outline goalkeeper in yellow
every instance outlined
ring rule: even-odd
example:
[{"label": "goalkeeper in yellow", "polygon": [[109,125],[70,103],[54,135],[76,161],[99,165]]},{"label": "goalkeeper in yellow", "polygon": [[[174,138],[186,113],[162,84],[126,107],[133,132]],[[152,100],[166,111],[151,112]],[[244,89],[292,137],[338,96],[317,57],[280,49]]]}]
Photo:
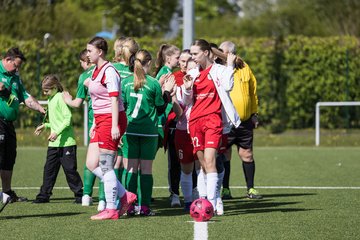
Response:
[{"label": "goalkeeper in yellow", "polygon": [[[258,126],[258,99],[256,89],[256,79],[248,65],[238,57],[235,64],[234,77],[234,85],[232,91],[230,92],[230,96],[238,114],[239,114],[241,121],[241,125],[237,128],[232,129],[228,136],[228,149],[224,156],[226,156],[224,164],[225,172],[223,183],[222,199],[228,199],[232,198],[229,186],[231,147],[234,143],[237,147],[239,156],[242,161],[243,170],[247,187],[247,197],[251,199],[261,199],[262,197],[254,187],[255,165],[253,154],[253,129]],[[226,41],[221,44],[219,48],[226,54],[230,52],[236,54],[236,48],[234,42]]]}]

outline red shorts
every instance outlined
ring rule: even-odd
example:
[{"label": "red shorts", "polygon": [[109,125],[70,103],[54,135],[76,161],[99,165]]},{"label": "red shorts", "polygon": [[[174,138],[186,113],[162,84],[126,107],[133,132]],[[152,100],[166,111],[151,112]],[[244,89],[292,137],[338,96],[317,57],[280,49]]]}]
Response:
[{"label": "red shorts", "polygon": [[[94,132],[90,139],[90,143],[94,143],[97,142],[99,146],[99,148],[117,151],[119,142],[121,137],[117,140],[113,140],[111,135],[112,121],[112,114],[94,114],[94,117],[96,125]],[[126,114],[123,110],[122,112],[119,112],[119,116],[118,125],[120,131],[120,135],[122,136],[125,132],[127,125],[127,121]]]},{"label": "red shorts", "polygon": [[190,136],[187,132],[186,130],[182,130],[176,129],[175,134],[175,140],[174,138],[176,152],[180,163],[184,164],[188,164],[194,162],[196,158],[193,153],[193,149],[192,142]]},{"label": "red shorts", "polygon": [[210,114],[199,118],[193,121],[189,122],[189,129],[194,149],[194,155],[198,151],[204,151],[205,148],[213,148],[218,149],[221,140],[223,128],[222,120],[221,115],[217,114]]},{"label": "red shorts", "polygon": [[228,134],[223,134],[221,140],[221,142],[218,152],[220,154],[225,152],[227,148],[228,142]]}]

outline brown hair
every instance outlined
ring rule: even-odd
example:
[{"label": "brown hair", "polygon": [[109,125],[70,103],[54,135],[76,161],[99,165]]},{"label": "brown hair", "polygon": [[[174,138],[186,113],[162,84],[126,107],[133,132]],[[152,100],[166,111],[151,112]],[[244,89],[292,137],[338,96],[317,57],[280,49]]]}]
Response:
[{"label": "brown hair", "polygon": [[88,42],[88,44],[95,46],[96,48],[102,50],[105,56],[107,53],[108,49],[108,45],[105,39],[101,37],[94,37],[93,39]]},{"label": "brown hair", "polygon": [[63,92],[63,86],[61,84],[58,76],[54,74],[48,74],[50,75],[46,75],[42,81],[42,89],[51,89],[58,88],[56,89],[60,92]]},{"label": "brown hair", "polygon": [[150,53],[146,50],[140,50],[135,54],[134,59],[134,65],[133,69],[134,73],[134,91],[136,92],[141,88],[143,87],[146,81],[145,70],[144,72],[143,66],[144,66],[149,63],[152,59],[152,57]]},{"label": "brown hair", "polygon": [[120,53],[119,53],[122,59],[125,63],[126,65],[130,65],[130,57],[134,54],[139,50],[139,44],[132,38],[129,37],[125,39],[122,45],[122,47]]},{"label": "brown hair", "polygon": [[81,59],[81,61],[89,63],[89,60],[87,56],[87,49],[83,49],[79,54],[78,57],[80,61]]},{"label": "brown hair", "polygon": [[157,56],[155,64],[155,75],[157,75],[160,70],[164,65],[165,63],[166,57],[171,56],[177,52],[180,52],[179,48],[176,47],[176,46],[169,44],[162,44],[160,47],[158,53],[157,51]]}]

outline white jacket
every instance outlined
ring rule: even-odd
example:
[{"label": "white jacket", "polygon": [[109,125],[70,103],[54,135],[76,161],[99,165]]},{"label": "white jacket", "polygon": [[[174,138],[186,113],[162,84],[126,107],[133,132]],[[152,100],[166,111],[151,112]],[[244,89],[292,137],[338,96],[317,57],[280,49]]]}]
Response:
[{"label": "white jacket", "polygon": [[[213,80],[216,89],[221,101],[222,105],[222,116],[224,128],[224,133],[227,133],[229,128],[230,130],[232,126],[238,127],[241,123],[240,118],[233,104],[229,95],[234,83],[233,74],[234,70],[232,66],[225,66],[218,64],[214,63],[211,68],[209,74],[209,79]],[[185,87],[183,90],[183,102],[187,105],[193,105],[193,93],[192,89],[190,90],[185,90]],[[189,76],[190,75],[193,81],[200,75],[199,66],[187,72]]]}]

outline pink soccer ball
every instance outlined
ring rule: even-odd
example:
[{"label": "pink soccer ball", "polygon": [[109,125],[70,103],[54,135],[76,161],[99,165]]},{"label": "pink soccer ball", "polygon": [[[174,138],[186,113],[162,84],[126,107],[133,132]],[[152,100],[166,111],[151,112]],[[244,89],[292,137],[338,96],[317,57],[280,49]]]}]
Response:
[{"label": "pink soccer ball", "polygon": [[214,213],[214,209],[211,203],[206,199],[200,199],[200,198],[194,201],[193,201],[190,207],[190,216],[197,222],[202,222],[210,220],[213,217]]}]

